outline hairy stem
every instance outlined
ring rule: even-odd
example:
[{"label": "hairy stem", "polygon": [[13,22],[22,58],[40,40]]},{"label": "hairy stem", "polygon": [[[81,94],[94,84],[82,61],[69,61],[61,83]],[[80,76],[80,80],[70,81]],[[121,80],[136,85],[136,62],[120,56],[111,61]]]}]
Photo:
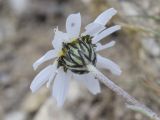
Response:
[{"label": "hairy stem", "polygon": [[150,109],[148,108],[143,104],[138,101],[133,97],[131,96],[125,91],[113,82],[110,80],[103,74],[92,65],[89,65],[87,66],[89,70],[90,71],[103,83],[109,88],[113,91],[120,96],[124,98],[128,105],[129,105],[140,110],[144,113],[151,118],[155,120],[160,120],[160,117],[154,112]]}]

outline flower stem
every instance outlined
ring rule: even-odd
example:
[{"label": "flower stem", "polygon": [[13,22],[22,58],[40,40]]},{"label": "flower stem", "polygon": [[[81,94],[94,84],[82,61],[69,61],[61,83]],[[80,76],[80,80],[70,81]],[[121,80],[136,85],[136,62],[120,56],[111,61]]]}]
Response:
[{"label": "flower stem", "polygon": [[[90,71],[103,83],[109,88],[113,91],[120,96],[124,98],[128,105],[129,106],[132,106],[132,108],[136,108],[143,113],[144,113],[149,117],[155,120],[160,120],[160,117],[154,112],[143,104],[138,101],[133,97],[131,96],[125,91],[113,82],[110,80],[103,74],[92,65],[89,65],[87,66],[89,70]],[[129,108],[131,107],[127,107]]]}]

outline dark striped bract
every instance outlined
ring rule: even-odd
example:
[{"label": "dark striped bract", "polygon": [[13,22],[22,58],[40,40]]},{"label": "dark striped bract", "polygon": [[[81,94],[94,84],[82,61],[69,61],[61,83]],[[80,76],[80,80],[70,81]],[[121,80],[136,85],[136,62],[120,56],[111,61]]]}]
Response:
[{"label": "dark striped bract", "polygon": [[88,35],[80,37],[79,38],[69,43],[63,43],[62,53],[64,53],[59,57],[58,62],[58,67],[63,67],[64,71],[67,71],[68,69],[75,73],[80,74],[84,74],[89,72],[86,66],[89,64],[93,64],[94,66],[96,63],[96,59],[95,46],[96,45],[92,44],[92,37]]}]

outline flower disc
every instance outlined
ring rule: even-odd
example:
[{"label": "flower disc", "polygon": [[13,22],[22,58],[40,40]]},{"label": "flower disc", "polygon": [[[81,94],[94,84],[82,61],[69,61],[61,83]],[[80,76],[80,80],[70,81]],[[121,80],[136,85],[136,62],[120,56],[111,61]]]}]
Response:
[{"label": "flower disc", "polygon": [[89,72],[86,66],[86,65],[91,64],[95,65],[96,63],[96,57],[95,48],[95,44],[92,44],[92,37],[88,35],[84,36],[83,36],[69,43],[63,43],[62,54],[59,58],[58,61],[58,67],[62,66],[64,69],[64,71],[67,71],[68,69],[75,73],[80,74],[88,73]]}]

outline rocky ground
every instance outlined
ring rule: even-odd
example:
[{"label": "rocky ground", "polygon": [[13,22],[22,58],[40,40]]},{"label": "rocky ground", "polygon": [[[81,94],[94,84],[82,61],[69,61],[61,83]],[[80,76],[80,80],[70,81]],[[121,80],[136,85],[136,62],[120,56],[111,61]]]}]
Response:
[{"label": "rocky ground", "polygon": [[32,64],[47,51],[52,48],[51,42],[53,38],[53,29],[58,25],[60,30],[65,30],[65,19],[70,13],[81,12],[82,18],[82,25],[83,27],[94,19],[99,13],[108,8],[113,7],[118,10],[118,15],[113,18],[109,25],[118,24],[122,25],[122,30],[105,39],[101,42],[106,42],[110,40],[116,40],[117,42],[115,47],[103,51],[100,53],[111,59],[120,65],[123,71],[122,75],[117,77],[112,75],[107,71],[103,71],[108,77],[139,100],[155,111],[160,115],[160,35],[160,0],[110,0],[39,0],[0,0],[0,120],[149,120],[149,118],[143,115],[138,112],[132,111],[126,108],[123,99],[110,90],[106,86],[102,85],[102,93],[94,96],[87,91],[87,89],[80,85],[76,81],[72,81],[71,86],[67,100],[63,108],[57,108],[56,104],[54,99],[50,97],[50,91],[44,87],[38,92],[34,94],[32,94],[29,88],[30,84],[34,77],[47,63],[43,65],[35,72],[32,67]]}]

